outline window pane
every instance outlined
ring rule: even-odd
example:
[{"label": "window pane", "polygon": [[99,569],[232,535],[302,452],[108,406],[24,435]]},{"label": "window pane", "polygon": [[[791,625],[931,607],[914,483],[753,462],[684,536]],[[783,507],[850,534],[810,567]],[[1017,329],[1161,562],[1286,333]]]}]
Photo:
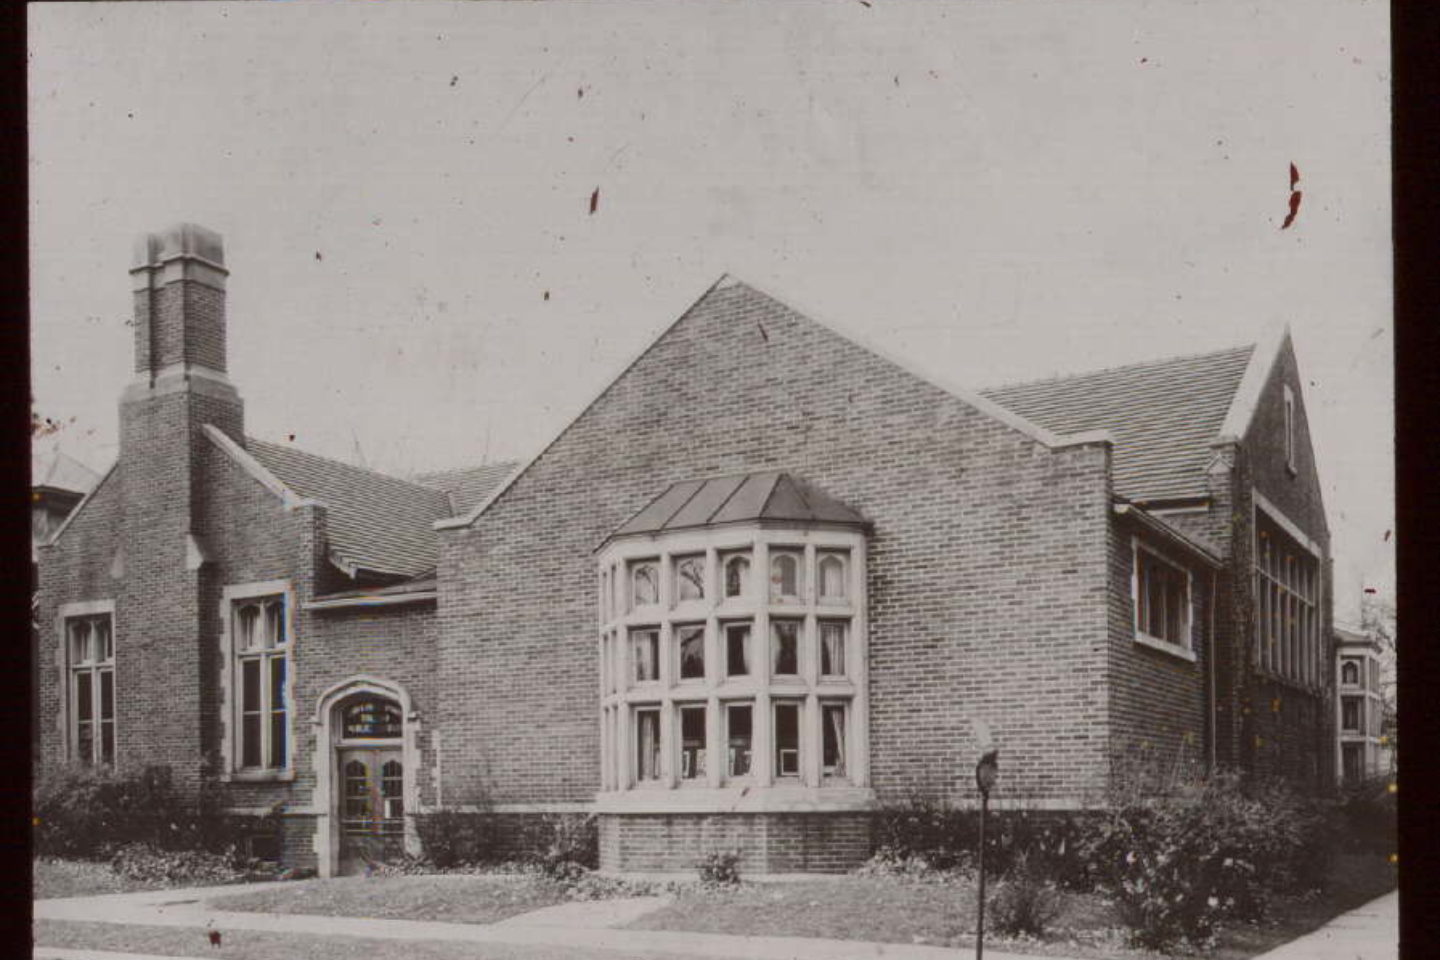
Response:
[{"label": "window pane", "polygon": [[75,697],[75,708],[77,720],[81,722],[87,722],[94,719],[94,705],[93,701],[94,693],[92,674],[87,670],[76,674]]},{"label": "window pane", "polygon": [[775,735],[775,776],[799,776],[800,769],[799,705],[792,703],[777,703],[774,709]]},{"label": "window pane", "polygon": [[99,670],[100,688],[100,719],[106,721],[112,721],[114,717],[114,682],[113,671],[109,669]]},{"label": "window pane", "polygon": [[730,624],[725,626],[726,644],[726,676],[741,676],[749,674],[751,624]]},{"label": "window pane", "polygon": [[705,675],[704,664],[704,628],[700,626],[683,626],[677,628],[679,640],[680,668],[680,679],[703,679]]},{"label": "window pane", "polygon": [[248,659],[241,662],[242,686],[241,704],[242,710],[247,712],[259,710],[261,701],[260,690],[260,671],[261,661],[257,659]]},{"label": "window pane", "polygon": [[820,595],[823,600],[839,600],[844,598],[846,594],[845,585],[844,564],[840,557],[832,554],[823,556],[819,562],[819,573]]},{"label": "window pane", "polygon": [[287,672],[287,658],[283,656],[277,656],[270,659],[270,709],[275,710],[283,710],[285,703],[285,691]]},{"label": "window pane", "polygon": [[773,674],[778,675],[798,675],[798,649],[799,621],[789,620],[771,620]]},{"label": "window pane", "polygon": [[646,682],[658,680],[658,631],[652,629],[632,631],[631,636],[631,657],[633,669],[632,674],[636,682]]},{"label": "window pane", "polygon": [[257,714],[246,714],[241,720],[242,766],[247,767],[261,767],[261,716]]},{"label": "window pane", "polygon": [[287,747],[285,714],[283,710],[272,712],[270,716],[270,741],[271,757],[270,761],[266,766],[277,769],[283,769],[287,762]]},{"label": "window pane", "polygon": [[792,599],[798,598],[798,573],[799,565],[797,557],[792,554],[784,553],[773,556],[771,562],[771,600]]},{"label": "window pane", "polygon": [[284,606],[283,600],[277,599],[265,603],[266,625],[266,646],[272,648],[284,646],[286,641]]},{"label": "window pane", "polygon": [[108,764],[113,764],[115,754],[114,723],[109,721],[100,723],[101,743],[101,762]]},{"label": "window pane", "polygon": [[76,745],[77,758],[81,764],[90,764],[94,762],[94,746],[93,742],[94,734],[93,722],[82,722],[77,724]]},{"label": "window pane", "polygon": [[651,780],[659,778],[660,736],[658,710],[638,710],[636,714],[636,771],[638,780]]},{"label": "window pane", "polygon": [[87,662],[89,658],[90,646],[90,624],[86,621],[72,621],[70,631],[70,662],[72,666]]},{"label": "window pane", "polygon": [[676,564],[676,584],[678,600],[685,601],[703,599],[704,591],[705,561],[703,556],[681,558]]},{"label": "window pane", "polygon": [[682,708],[680,712],[681,720],[681,768],[680,775],[682,779],[699,779],[704,777],[706,770],[706,708],[702,706]]},{"label": "window pane", "polygon": [[94,626],[95,636],[95,658],[100,661],[109,661],[113,659],[113,638],[109,618],[104,618],[96,621]]},{"label": "window pane", "polygon": [[259,627],[260,611],[257,604],[246,604],[238,607],[235,615],[236,635],[236,650],[245,651],[256,648],[259,642],[258,631]]},{"label": "window pane", "polygon": [[631,570],[633,606],[640,606],[654,605],[659,601],[659,586],[656,565],[648,562],[634,565]]},{"label": "window pane", "polygon": [[838,621],[821,622],[820,653],[821,667],[820,671],[823,676],[844,676],[846,672],[845,658],[847,623]]},{"label": "window pane", "polygon": [[743,597],[746,593],[750,575],[750,562],[746,556],[735,556],[728,559],[725,566],[725,597]]},{"label": "window pane", "polygon": [[845,776],[846,734],[846,707],[842,704],[822,704],[822,763],[823,771],[826,775],[837,776]]},{"label": "window pane", "polygon": [[730,777],[747,776],[750,772],[752,737],[752,707],[748,705],[734,705],[726,707],[728,759],[727,770]]}]

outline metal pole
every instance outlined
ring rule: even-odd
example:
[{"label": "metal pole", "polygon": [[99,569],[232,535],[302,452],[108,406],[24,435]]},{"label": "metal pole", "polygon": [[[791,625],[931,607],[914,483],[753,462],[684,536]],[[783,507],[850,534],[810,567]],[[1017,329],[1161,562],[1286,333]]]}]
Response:
[{"label": "metal pole", "polygon": [[978,897],[976,947],[976,960],[983,960],[984,925],[985,905],[985,832],[988,803],[988,791],[982,793],[982,804],[980,809],[979,828],[978,877]]}]

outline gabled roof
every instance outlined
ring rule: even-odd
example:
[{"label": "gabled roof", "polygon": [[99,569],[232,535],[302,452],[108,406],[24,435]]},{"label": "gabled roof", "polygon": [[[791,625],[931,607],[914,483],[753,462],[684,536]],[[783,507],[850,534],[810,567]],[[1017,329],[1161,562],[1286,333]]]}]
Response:
[{"label": "gabled roof", "polygon": [[358,569],[413,577],[434,569],[436,562],[436,540],[432,527],[434,521],[450,515],[450,504],[445,492],[272,443],[251,438],[245,442],[248,453],[296,495],[322,503],[327,509],[327,527],[331,560],[352,575]]},{"label": "gabled roof", "polygon": [[475,467],[432,472],[413,476],[413,482],[443,492],[448,495],[451,515],[466,514],[475,508],[503,481],[513,473],[518,464],[514,462],[503,462]]},{"label": "gabled roof", "polygon": [[1218,439],[1256,349],[1254,344],[1215,352],[1130,365],[1081,374],[983,390],[984,396],[1058,434],[1103,429],[1114,435],[1113,467],[1116,492],[1132,501],[1147,502],[1204,497],[1207,493],[1205,469],[1212,455],[1211,444]]},{"label": "gabled roof", "polygon": [[704,479],[687,480],[672,484],[612,534],[611,538],[737,523],[827,524],[863,527],[867,522],[861,514],[815,487],[781,471],[764,471]]},{"label": "gabled roof", "polygon": [[91,492],[99,483],[102,476],[58,449],[48,453],[32,456],[31,488],[43,488],[71,492],[83,496]]}]

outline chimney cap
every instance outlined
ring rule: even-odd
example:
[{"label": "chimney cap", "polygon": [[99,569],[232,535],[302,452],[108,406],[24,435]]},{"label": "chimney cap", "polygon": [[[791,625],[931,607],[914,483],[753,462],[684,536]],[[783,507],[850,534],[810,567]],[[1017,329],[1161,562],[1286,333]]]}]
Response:
[{"label": "chimney cap", "polygon": [[177,223],[157,233],[143,234],[136,239],[134,247],[134,268],[154,265],[172,259],[183,257],[199,259],[223,268],[224,262],[223,240],[220,234],[206,227],[192,223]]}]

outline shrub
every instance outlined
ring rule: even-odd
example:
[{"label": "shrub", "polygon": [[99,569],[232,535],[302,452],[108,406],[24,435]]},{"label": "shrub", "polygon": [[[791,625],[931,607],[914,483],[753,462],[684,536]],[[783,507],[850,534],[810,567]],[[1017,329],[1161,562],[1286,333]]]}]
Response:
[{"label": "shrub", "polygon": [[1264,915],[1271,893],[1310,882],[1323,855],[1325,818],[1322,804],[1304,799],[1282,783],[1265,783],[1246,787],[1234,775],[1218,775],[1205,782],[1181,786],[1159,797],[1121,796],[1106,817],[1097,822],[1084,847],[1099,868],[1134,944],[1163,951],[1185,940],[1197,945],[1207,942],[1218,924],[1227,919],[1257,919]]},{"label": "shrub", "polygon": [[740,882],[739,862],[742,855],[738,849],[719,851],[711,851],[695,862],[701,883],[710,886],[735,885]]},{"label": "shrub", "polygon": [[1022,853],[1018,856],[990,899],[987,909],[991,915],[994,928],[999,933],[1012,936],[1019,935],[1042,937],[1050,924],[1058,917],[1061,907],[1059,895],[1030,864],[1028,856]]},{"label": "shrub", "polygon": [[546,817],[543,822],[550,838],[538,858],[539,865],[546,875],[558,879],[576,879],[598,866],[598,825],[593,815],[555,815]]},{"label": "shrub", "polygon": [[445,810],[415,815],[414,819],[424,858],[440,869],[447,869],[491,859],[496,848],[496,830],[493,818],[490,814]]},{"label": "shrub", "polygon": [[206,847],[213,840],[208,809],[201,798],[186,798],[173,788],[169,767],[150,767],[137,774],[117,775],[105,769],[76,766],[41,771],[34,788],[34,837],[36,853],[83,859],[103,859],[116,847],[137,842],[168,850]]},{"label": "shrub", "polygon": [[1397,818],[1396,795],[1391,789],[1392,779],[1387,775],[1367,781],[1344,791],[1336,812],[1337,829],[1341,831],[1351,849],[1357,852],[1387,856],[1397,851]]}]

